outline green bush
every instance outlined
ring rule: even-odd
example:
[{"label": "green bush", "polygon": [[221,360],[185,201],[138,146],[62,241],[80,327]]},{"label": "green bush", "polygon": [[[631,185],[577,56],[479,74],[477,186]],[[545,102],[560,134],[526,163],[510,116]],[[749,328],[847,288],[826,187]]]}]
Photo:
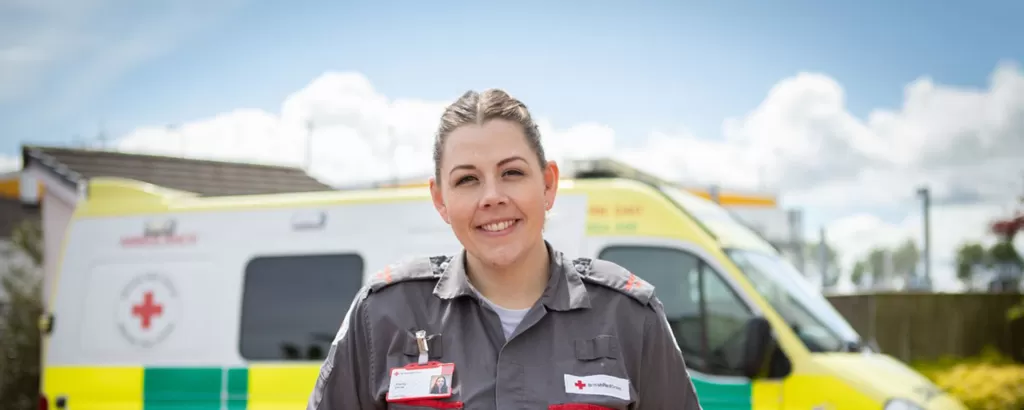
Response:
[{"label": "green bush", "polygon": [[914,367],[941,388],[960,400],[964,405],[973,410],[995,410],[1024,409],[1024,366],[1001,354],[996,349],[990,348],[984,351],[981,356],[967,359],[955,359],[949,358],[929,363],[916,363]]},{"label": "green bush", "polygon": [[1011,307],[1007,312],[1007,320],[1012,321],[1024,319],[1024,298],[1022,298],[1020,302],[1014,306]]},{"label": "green bush", "polygon": [[37,408],[39,393],[41,341],[38,322],[43,310],[41,294],[41,276],[39,269],[41,258],[41,233],[37,223],[25,223],[17,228],[12,236],[13,242],[32,263],[28,266],[13,266],[5,272],[0,272],[0,284],[7,293],[7,303],[0,317],[0,402],[5,410],[29,410]]}]

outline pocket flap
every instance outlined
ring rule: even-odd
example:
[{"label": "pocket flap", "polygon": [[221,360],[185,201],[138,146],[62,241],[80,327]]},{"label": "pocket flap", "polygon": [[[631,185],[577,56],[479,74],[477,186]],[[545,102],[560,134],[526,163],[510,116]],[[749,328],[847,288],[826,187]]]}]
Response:
[{"label": "pocket flap", "polygon": [[575,354],[577,359],[584,361],[594,360],[602,358],[618,359],[620,354],[617,339],[611,335],[601,335],[590,339],[577,339],[574,341],[575,345]]}]

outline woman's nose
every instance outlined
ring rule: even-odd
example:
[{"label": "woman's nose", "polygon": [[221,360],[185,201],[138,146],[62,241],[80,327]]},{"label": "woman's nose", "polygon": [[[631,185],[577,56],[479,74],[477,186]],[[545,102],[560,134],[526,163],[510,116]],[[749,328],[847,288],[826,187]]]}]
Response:
[{"label": "woman's nose", "polygon": [[486,207],[490,207],[492,206],[506,204],[508,200],[500,184],[494,183],[486,183],[484,187],[484,193],[481,202],[481,206]]}]

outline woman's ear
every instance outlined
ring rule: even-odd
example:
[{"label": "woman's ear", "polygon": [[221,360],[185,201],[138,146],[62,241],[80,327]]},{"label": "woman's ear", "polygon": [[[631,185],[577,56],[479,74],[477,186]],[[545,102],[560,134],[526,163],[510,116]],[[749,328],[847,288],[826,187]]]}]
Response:
[{"label": "woman's ear", "polygon": [[545,190],[544,194],[545,202],[545,209],[550,210],[554,203],[558,187],[559,179],[560,177],[558,165],[555,161],[548,161],[544,169],[544,178]]},{"label": "woman's ear", "polygon": [[441,188],[434,177],[429,178],[429,187],[433,204],[435,208],[445,223],[450,224],[450,222],[446,206],[444,202],[443,195]]}]

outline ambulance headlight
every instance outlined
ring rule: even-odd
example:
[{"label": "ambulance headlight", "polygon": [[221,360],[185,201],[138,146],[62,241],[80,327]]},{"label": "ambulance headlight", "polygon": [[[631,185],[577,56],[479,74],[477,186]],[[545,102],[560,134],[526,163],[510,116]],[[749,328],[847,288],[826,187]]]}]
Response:
[{"label": "ambulance headlight", "polygon": [[884,405],[884,410],[924,410],[923,408],[916,404],[912,402],[905,399],[895,398],[890,400]]}]

